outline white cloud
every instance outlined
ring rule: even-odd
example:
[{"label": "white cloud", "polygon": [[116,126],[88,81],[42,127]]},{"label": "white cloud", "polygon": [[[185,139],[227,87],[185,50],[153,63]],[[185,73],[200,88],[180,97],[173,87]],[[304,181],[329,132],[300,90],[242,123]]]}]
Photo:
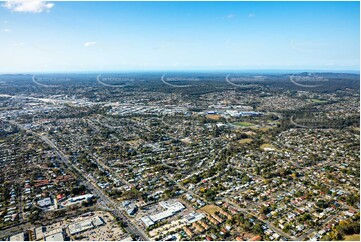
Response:
[{"label": "white cloud", "polygon": [[255,14],[254,13],[250,13],[249,12],[248,17],[253,18],[251,17],[255,17]]},{"label": "white cloud", "polygon": [[6,28],[1,30],[3,32],[10,32],[12,30],[10,29]]},{"label": "white cloud", "polygon": [[226,18],[233,18],[237,16],[236,14],[230,14],[226,16],[228,17]]},{"label": "white cloud", "polygon": [[92,46],[96,44],[96,42],[85,42],[84,45],[84,47],[87,47]]},{"label": "white cloud", "polygon": [[53,3],[49,3],[45,1],[31,0],[21,1],[15,0],[17,1],[8,1],[3,4],[2,3],[2,7],[6,8],[13,12],[33,13],[49,12],[50,10],[54,5]]}]

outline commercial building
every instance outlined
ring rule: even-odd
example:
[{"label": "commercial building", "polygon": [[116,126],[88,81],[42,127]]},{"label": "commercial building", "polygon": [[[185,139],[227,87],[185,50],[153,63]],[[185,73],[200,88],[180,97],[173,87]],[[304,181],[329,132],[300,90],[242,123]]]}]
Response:
[{"label": "commercial building", "polygon": [[159,205],[163,208],[167,210],[173,211],[174,212],[178,212],[184,209],[185,208],[183,204],[177,201],[176,202],[172,201],[168,201],[170,200],[166,201],[163,201],[159,202]]},{"label": "commercial building", "polygon": [[184,209],[185,207],[183,204],[177,201],[173,201],[167,200],[169,201],[163,201],[159,203],[159,205],[166,210],[152,215],[148,215],[141,218],[142,222],[144,223],[146,227],[148,227],[162,220],[172,216]]},{"label": "commercial building", "polygon": [[37,203],[40,207],[44,207],[52,205],[52,201],[50,197],[46,197],[48,198],[45,198],[41,200],[40,199]]},{"label": "commercial building", "polygon": [[199,220],[200,220],[205,217],[205,215],[201,213],[197,213],[193,212],[185,216],[185,220],[186,219],[188,225],[193,223]]},{"label": "commercial building", "polygon": [[61,206],[69,206],[80,203],[83,201],[93,198],[93,195],[91,194],[86,194],[84,195],[83,195],[75,197],[70,198],[65,201],[61,203]]},{"label": "commercial building", "polygon": [[24,241],[25,235],[24,237],[24,232],[23,232],[10,236],[9,241]]},{"label": "commercial building", "polygon": [[35,238],[35,240],[42,240],[44,238],[44,234],[45,228],[42,226],[38,227],[37,226],[34,230]]},{"label": "commercial building", "polygon": [[64,241],[64,234],[62,232],[58,232],[60,233],[57,233],[50,235],[46,237],[45,236],[45,241]]},{"label": "commercial building", "polygon": [[84,220],[71,224],[68,226],[69,232],[72,235],[74,235],[96,227],[100,226],[104,224],[104,222],[99,216],[95,216],[97,217],[94,217]]}]

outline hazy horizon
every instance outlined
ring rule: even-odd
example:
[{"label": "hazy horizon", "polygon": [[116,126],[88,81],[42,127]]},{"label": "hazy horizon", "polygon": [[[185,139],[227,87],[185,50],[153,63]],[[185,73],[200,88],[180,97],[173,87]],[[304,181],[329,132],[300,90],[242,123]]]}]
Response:
[{"label": "hazy horizon", "polygon": [[253,74],[251,73],[258,74],[286,74],[307,72],[320,73],[333,73],[356,74],[360,74],[360,70],[323,70],[301,69],[297,69],[299,70],[293,69],[246,69],[242,70],[242,69],[237,70],[233,69],[225,70],[227,69],[221,70],[179,70],[181,69],[175,70],[164,70],[158,69],[160,70],[109,70],[75,71],[56,71],[34,72],[0,72],[0,75],[20,75],[43,74],[88,74],[117,73],[121,74],[122,73],[198,73],[217,73],[221,74],[226,73],[238,73]]}]

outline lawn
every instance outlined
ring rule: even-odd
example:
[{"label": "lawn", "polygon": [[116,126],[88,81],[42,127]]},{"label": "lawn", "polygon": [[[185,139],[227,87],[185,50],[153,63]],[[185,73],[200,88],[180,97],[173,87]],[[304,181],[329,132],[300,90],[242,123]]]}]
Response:
[{"label": "lawn", "polygon": [[277,148],[275,147],[271,144],[267,143],[264,144],[263,143],[260,147],[260,149],[265,150],[273,150],[271,149],[275,150]]},{"label": "lawn", "polygon": [[270,126],[266,126],[266,127],[259,128],[259,130],[265,132],[269,130],[270,130],[271,127]]},{"label": "lawn", "polygon": [[326,100],[312,99],[308,99],[309,102],[314,103],[318,103],[322,104],[323,103],[327,103],[327,101]]},{"label": "lawn", "polygon": [[237,122],[233,124],[235,125],[245,127],[250,127],[255,125],[255,124],[248,122]]},{"label": "lawn", "polygon": [[241,144],[247,144],[252,142],[253,140],[254,139],[245,138],[247,139],[242,139],[238,141],[240,145]]},{"label": "lawn", "polygon": [[343,240],[348,241],[360,241],[360,234],[352,234],[354,235],[349,235],[345,236],[345,239]]}]

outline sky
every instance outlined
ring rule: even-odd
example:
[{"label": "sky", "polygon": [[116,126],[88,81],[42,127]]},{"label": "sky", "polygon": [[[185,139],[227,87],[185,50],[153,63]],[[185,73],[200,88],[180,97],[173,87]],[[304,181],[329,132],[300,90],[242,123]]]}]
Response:
[{"label": "sky", "polygon": [[66,2],[13,1],[0,3],[0,73],[43,72],[51,72],[153,70],[238,70],[253,69],[332,70],[360,70],[360,9],[359,2]]}]

